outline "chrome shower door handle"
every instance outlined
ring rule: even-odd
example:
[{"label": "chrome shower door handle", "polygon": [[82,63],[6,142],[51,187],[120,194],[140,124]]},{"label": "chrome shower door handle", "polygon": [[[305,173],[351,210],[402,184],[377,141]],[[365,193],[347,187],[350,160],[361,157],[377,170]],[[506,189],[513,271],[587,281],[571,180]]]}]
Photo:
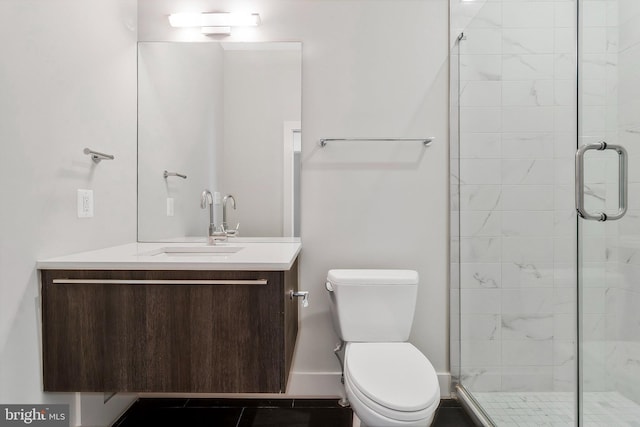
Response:
[{"label": "chrome shower door handle", "polygon": [[[621,218],[626,214],[627,208],[628,191],[627,186],[627,167],[628,163],[627,158],[627,152],[625,148],[618,145],[608,144],[603,141],[596,143],[586,144],[580,147],[577,152],[575,158],[575,171],[576,177],[575,184],[576,186],[575,191],[576,209],[579,216],[585,219],[600,221],[617,220]],[[618,155],[619,160],[618,183],[618,211],[614,214],[607,214],[603,212],[592,214],[588,213],[585,208],[584,189],[584,159],[585,153],[590,150],[596,150],[600,151],[609,150],[614,150]]]}]

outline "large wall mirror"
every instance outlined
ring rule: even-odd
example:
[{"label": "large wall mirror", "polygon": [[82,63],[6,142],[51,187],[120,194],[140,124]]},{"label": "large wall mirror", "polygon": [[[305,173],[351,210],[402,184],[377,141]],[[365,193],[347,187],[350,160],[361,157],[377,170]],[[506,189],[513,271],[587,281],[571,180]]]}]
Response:
[{"label": "large wall mirror", "polygon": [[[282,237],[299,236],[299,173],[301,122],[301,43],[181,42],[140,42],[138,46],[138,241],[178,241],[207,236],[209,222],[209,211],[200,207],[201,194],[205,189],[220,196],[233,195],[237,209],[227,202],[227,223],[234,227],[239,223],[238,235],[242,237]],[[222,222],[222,203],[214,204],[216,226]]]}]

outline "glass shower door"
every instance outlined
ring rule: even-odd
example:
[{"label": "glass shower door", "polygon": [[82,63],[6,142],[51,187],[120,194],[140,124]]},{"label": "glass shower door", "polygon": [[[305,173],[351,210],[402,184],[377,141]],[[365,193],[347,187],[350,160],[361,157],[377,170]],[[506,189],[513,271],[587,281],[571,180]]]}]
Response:
[{"label": "glass shower door", "polygon": [[582,212],[578,221],[579,379],[579,411],[580,425],[590,425],[640,426],[640,80],[637,75],[640,61],[640,3],[636,0],[581,0],[579,28],[579,149],[576,158],[576,205]]},{"label": "glass shower door", "polygon": [[451,101],[452,265],[451,279],[452,323],[452,372],[459,396],[496,426],[534,425],[575,426],[577,401],[577,308],[576,213],[573,201],[574,187],[573,165],[576,148],[576,8],[577,0],[540,1],[514,0],[469,1],[451,0],[452,34],[451,67],[452,97]]}]

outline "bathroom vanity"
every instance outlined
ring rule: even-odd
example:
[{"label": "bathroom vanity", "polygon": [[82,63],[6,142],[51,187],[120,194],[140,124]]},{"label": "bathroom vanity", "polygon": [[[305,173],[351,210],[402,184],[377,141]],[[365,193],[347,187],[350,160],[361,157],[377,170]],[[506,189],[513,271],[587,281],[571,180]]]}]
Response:
[{"label": "bathroom vanity", "polygon": [[301,244],[290,240],[281,242],[237,243],[214,246],[200,244],[138,243],[39,261],[42,285],[43,358],[44,390],[63,392],[122,392],[279,393],[285,391],[297,334],[299,301],[290,295],[298,289],[297,258]]}]

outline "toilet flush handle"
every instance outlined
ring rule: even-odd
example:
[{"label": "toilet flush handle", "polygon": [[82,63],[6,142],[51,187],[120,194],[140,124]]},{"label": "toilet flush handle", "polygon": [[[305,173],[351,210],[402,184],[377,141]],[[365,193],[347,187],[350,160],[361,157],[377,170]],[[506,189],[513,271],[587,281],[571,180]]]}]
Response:
[{"label": "toilet flush handle", "polygon": [[296,291],[290,290],[290,299],[293,299],[294,297],[298,298],[302,298],[302,303],[303,307],[308,307],[309,303],[309,292],[307,291]]},{"label": "toilet flush handle", "polygon": [[328,280],[325,284],[325,286],[326,290],[330,292],[334,292],[334,289],[332,285]]}]

